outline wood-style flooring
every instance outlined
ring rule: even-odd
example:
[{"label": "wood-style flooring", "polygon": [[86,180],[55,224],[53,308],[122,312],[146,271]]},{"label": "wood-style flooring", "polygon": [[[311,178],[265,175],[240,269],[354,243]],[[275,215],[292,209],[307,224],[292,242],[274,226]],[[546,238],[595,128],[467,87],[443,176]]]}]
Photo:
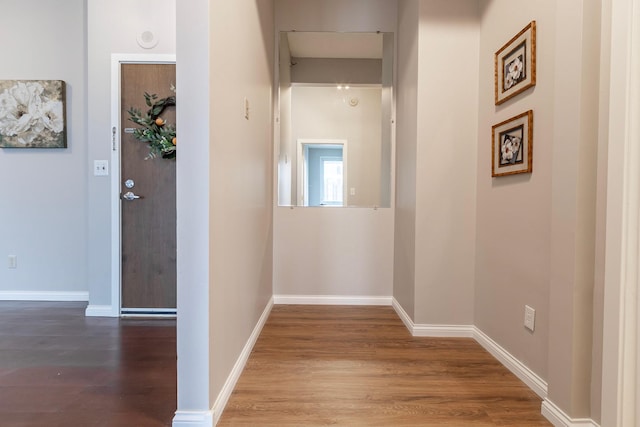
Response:
[{"label": "wood-style flooring", "polygon": [[413,338],[391,307],[275,306],[258,340],[223,414],[218,426],[504,426],[551,426],[540,414],[541,399],[472,339]]},{"label": "wood-style flooring", "polygon": [[0,302],[0,427],[145,427],[170,426],[176,407],[176,337],[175,320],[152,319],[148,320],[98,318],[85,318],[85,303]]},{"label": "wood-style flooring", "polygon": [[[275,306],[219,422],[219,426],[492,426],[550,426],[540,414],[540,399],[472,339],[412,338],[391,307]],[[170,426],[176,406],[176,347],[175,320],[84,318],[84,303],[0,302],[0,425],[4,427],[143,427]]]}]

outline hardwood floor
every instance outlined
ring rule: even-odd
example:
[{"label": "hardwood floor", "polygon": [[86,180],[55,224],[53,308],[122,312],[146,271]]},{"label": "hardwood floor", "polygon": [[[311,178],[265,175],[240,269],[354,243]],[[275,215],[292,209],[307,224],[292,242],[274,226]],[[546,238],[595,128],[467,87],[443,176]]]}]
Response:
[{"label": "hardwood floor", "polygon": [[541,399],[472,339],[412,338],[391,307],[275,306],[258,340],[223,414],[218,426],[551,426],[540,414]]},{"label": "hardwood floor", "polygon": [[84,317],[85,303],[0,302],[0,424],[4,427],[143,427],[170,426],[176,407],[176,333],[174,320],[139,320]]},{"label": "hardwood floor", "polygon": [[[550,426],[540,414],[540,399],[472,339],[412,338],[391,307],[275,306],[217,426],[517,426]],[[84,318],[84,303],[0,302],[0,425],[10,427],[145,427],[170,426],[176,406],[176,348],[175,321]]]}]

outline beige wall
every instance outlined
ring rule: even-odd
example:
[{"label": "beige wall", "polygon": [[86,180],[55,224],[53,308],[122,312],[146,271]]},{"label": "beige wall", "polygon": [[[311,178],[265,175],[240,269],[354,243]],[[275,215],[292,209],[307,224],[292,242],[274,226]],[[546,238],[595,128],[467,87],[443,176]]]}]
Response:
[{"label": "beige wall", "polygon": [[[554,132],[555,32],[555,0],[535,1],[488,0],[480,2],[481,13],[479,118],[478,137],[476,276],[475,325],[527,366],[543,378],[548,378],[549,302],[551,231],[551,186]],[[494,52],[535,18],[537,24],[537,86],[499,106],[494,106]],[[491,126],[530,109],[534,110],[533,173],[496,178],[491,178]],[[528,332],[523,325],[525,303],[537,310],[535,333]]]},{"label": "beige wall", "polygon": [[[593,2],[519,1],[481,1],[480,85],[476,261],[476,325],[504,348],[548,382],[548,399],[572,417],[591,417],[593,413],[599,414],[599,405],[591,396],[593,376],[599,376],[599,350],[595,349],[595,362],[592,353],[593,328],[601,324],[600,316],[594,316],[594,266],[602,261],[596,259],[596,182],[598,138],[600,13],[599,6]],[[493,107],[493,53],[531,20],[537,23],[537,86],[497,107]],[[491,178],[489,131],[492,125],[529,109],[534,110],[533,174]],[[525,303],[536,309],[536,329],[532,334],[522,326]]]},{"label": "beige wall", "polygon": [[[367,297],[391,295],[391,277],[393,269],[393,210],[389,208],[374,209],[366,208],[302,208],[274,207],[274,292],[278,294],[299,295],[352,295]],[[277,32],[295,29],[299,31],[350,31],[355,32],[372,31],[395,32],[397,23],[396,16],[396,2],[388,0],[276,0],[276,28]],[[309,266],[306,273],[300,266]],[[366,282],[361,278],[372,278]]]},{"label": "beige wall", "polygon": [[[371,207],[380,206],[381,125],[381,87],[352,87],[348,90],[339,90],[334,86],[293,86],[292,91],[292,149],[290,153],[291,163],[294,171],[299,167],[297,159],[297,140],[302,139],[330,139],[347,141],[346,160],[347,185],[346,202],[347,206]],[[349,104],[351,99],[357,99],[358,103],[355,107]],[[304,200],[298,200],[297,205],[302,205]],[[355,194],[351,195],[351,188]]]},{"label": "beige wall", "polygon": [[[445,0],[423,0],[420,4],[418,103],[418,128],[416,162],[416,273],[415,322],[421,324],[443,324],[466,325],[473,324],[474,278],[475,201],[476,157],[478,110],[478,53],[479,33],[477,1],[473,0],[452,2]],[[462,57],[464,65],[457,66]]]},{"label": "beige wall", "polygon": [[[173,425],[210,425],[220,416],[221,392],[272,295],[272,107],[272,92],[274,49],[273,1],[214,2],[203,0],[177,4],[177,20],[179,31],[177,55],[177,99],[188,99],[178,111],[177,121],[184,147],[177,159],[178,313],[178,410]],[[236,49],[229,50],[228,22],[243,22],[243,31],[234,33],[233,44]],[[245,119],[244,98],[249,100],[249,120]]]},{"label": "beige wall", "polygon": [[573,417],[589,417],[591,413],[591,386],[593,306],[595,251],[596,179],[597,166],[599,71],[600,7],[596,2],[582,1],[573,3],[557,2],[556,17],[556,65],[563,68],[566,62],[576,65],[580,71],[570,78],[567,73],[555,72],[555,115],[552,180],[551,267],[549,326],[549,400],[560,406]]},{"label": "beige wall", "polygon": [[[465,325],[473,324],[475,211],[475,188],[478,80],[477,62],[479,33],[477,3],[473,1],[451,3],[446,1],[401,1],[399,5],[398,68],[397,178],[394,271],[394,296],[416,324]],[[452,66],[462,57],[466,58],[464,66]]]},{"label": "beige wall", "polygon": [[415,288],[416,241],[415,237],[416,203],[416,159],[418,118],[417,113],[418,100],[417,95],[418,78],[419,0],[400,0],[398,4],[397,75],[396,172],[396,187],[394,241],[393,296],[412,319],[414,318]]},{"label": "beige wall", "polygon": [[[210,338],[209,342],[212,396],[217,396],[272,295],[272,121],[272,93],[274,50],[273,3],[269,1],[243,1],[239,2],[215,2],[210,4],[210,39],[211,43],[209,140],[210,148],[210,217],[209,221],[210,273]],[[228,22],[242,22],[242,31],[229,32]],[[244,97],[249,101],[249,120],[244,117]],[[231,36],[233,48],[229,50]]]},{"label": "beige wall", "polygon": [[[598,165],[596,215],[596,230],[594,280],[593,328],[592,347],[591,417],[602,426],[604,424],[602,399],[604,395],[603,390],[604,317],[605,270],[607,205],[608,165],[609,111],[610,72],[611,40],[612,25],[611,20],[611,1],[603,1],[601,13],[601,35],[600,66],[599,129],[598,136],[599,140],[597,158]],[[607,399],[611,399],[612,395],[606,395]]]},{"label": "beige wall", "polygon": [[298,207],[294,208],[280,208],[274,220],[274,230],[278,230],[274,243],[274,294],[294,296],[334,296],[387,297],[391,296],[392,271],[391,267],[393,231],[388,225],[392,222],[393,213],[390,209]]},{"label": "beige wall", "polygon": [[382,60],[378,59],[325,58],[293,58],[292,61],[296,64],[291,69],[291,81],[295,83],[306,83],[327,84],[334,85],[338,83],[365,84],[381,84]]}]

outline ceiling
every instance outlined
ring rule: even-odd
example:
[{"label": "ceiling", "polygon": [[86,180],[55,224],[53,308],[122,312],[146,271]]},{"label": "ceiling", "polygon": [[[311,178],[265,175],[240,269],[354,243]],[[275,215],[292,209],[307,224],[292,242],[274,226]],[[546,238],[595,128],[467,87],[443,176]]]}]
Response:
[{"label": "ceiling", "polygon": [[347,58],[370,59],[382,59],[383,33],[351,33],[329,32],[288,32],[287,34],[292,57],[303,58]]}]

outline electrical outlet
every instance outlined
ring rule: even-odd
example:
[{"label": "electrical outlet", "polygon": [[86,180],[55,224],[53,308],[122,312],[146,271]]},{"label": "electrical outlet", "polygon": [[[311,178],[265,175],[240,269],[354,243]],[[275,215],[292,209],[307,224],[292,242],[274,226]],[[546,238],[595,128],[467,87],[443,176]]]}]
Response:
[{"label": "electrical outlet", "polygon": [[533,332],[535,328],[535,309],[527,305],[525,305],[525,311],[524,326],[528,329]]},{"label": "electrical outlet", "polygon": [[13,269],[17,268],[17,256],[15,255],[9,255],[8,258],[8,267],[9,269]]}]

